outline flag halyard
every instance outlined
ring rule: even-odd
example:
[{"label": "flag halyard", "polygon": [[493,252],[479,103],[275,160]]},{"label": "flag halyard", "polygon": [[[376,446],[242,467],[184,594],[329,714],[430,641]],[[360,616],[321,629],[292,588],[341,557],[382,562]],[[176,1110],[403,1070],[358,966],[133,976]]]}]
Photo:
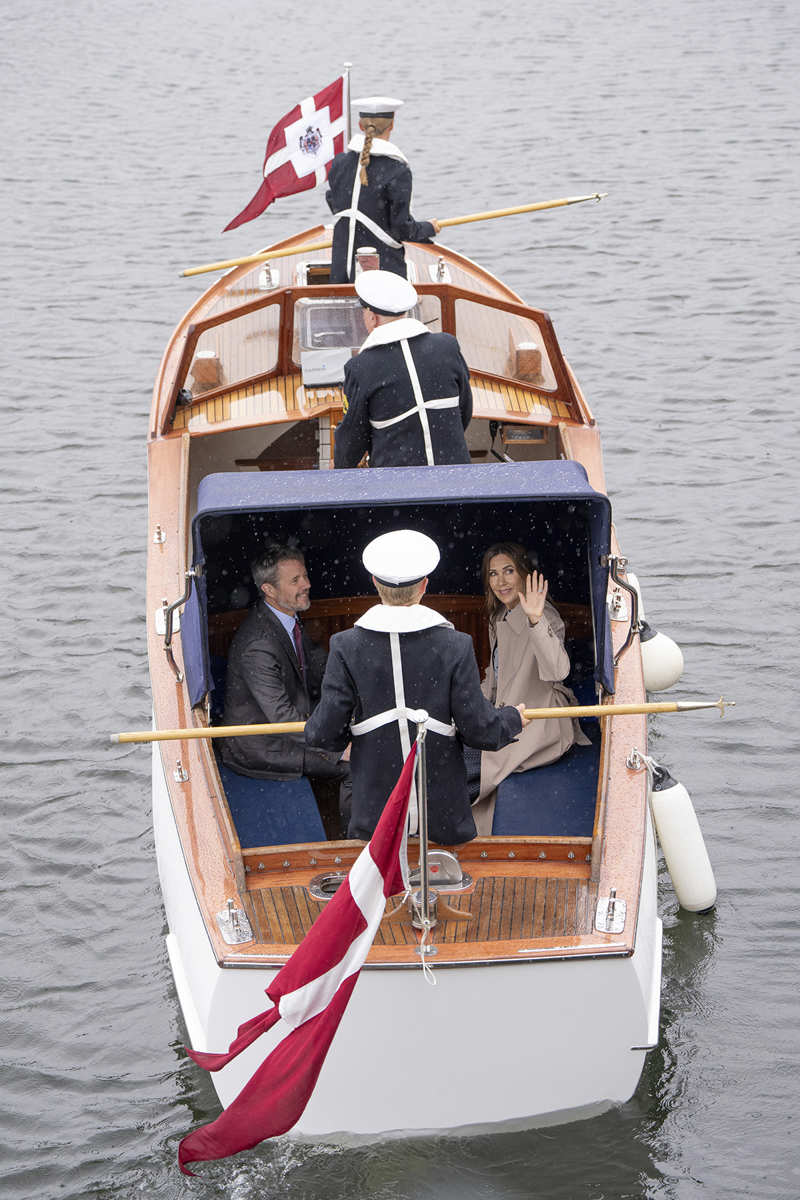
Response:
[{"label": "flag halyard", "polygon": [[240,1093],[215,1121],[187,1135],[180,1143],[178,1157],[181,1170],[191,1176],[187,1163],[227,1157],[289,1130],[300,1118],[308,1102],[362,966],[384,914],[387,898],[407,887],[407,815],[416,755],[415,742],[371,839],[330,902],[325,906],[288,962],[280,970],[266,991],[275,1006],[242,1024],[227,1053],[216,1054],[187,1050],[195,1062],[209,1071],[222,1068],[282,1018],[290,1031],[259,1067]]},{"label": "flag halyard", "polygon": [[346,118],[344,111],[344,78],[339,76],[334,82],[296,106],[277,123],[269,135],[263,166],[264,179],[258,191],[248,204],[225,228],[223,232],[236,228],[260,215],[275,199],[309,189],[325,181],[333,157],[344,149]]}]

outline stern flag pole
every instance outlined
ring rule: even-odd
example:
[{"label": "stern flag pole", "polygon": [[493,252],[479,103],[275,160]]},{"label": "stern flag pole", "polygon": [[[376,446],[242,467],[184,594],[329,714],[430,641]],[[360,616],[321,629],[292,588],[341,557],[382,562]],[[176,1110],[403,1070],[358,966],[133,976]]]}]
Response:
[{"label": "stern flag pole", "polygon": [[428,805],[426,751],[425,741],[427,729],[428,712],[419,709],[416,714],[418,725],[417,737],[416,784],[418,815],[420,890],[411,895],[413,911],[412,925],[422,930],[422,938],[417,949],[421,956],[435,953],[435,949],[428,941],[429,932],[437,923],[436,909],[438,896],[430,887],[428,860],[429,839],[428,828]]},{"label": "stern flag pole", "polygon": [[[693,702],[685,701],[669,701],[634,704],[616,704],[555,707],[524,710],[524,714],[527,720],[584,717],[595,717],[604,718],[622,715],[654,714],[693,711],[702,709],[717,708],[724,717],[726,707],[734,707],[736,702],[721,697],[718,701]],[[109,734],[111,744],[130,743],[148,743],[157,741],[226,738],[231,737],[278,734],[303,732],[305,725],[304,721],[232,726],[194,727],[160,730],[131,731]]]},{"label": "stern flag pole", "polygon": [[[439,221],[440,227],[445,227],[499,218],[523,213],[543,211],[593,200],[598,201],[605,197],[608,193],[595,193],[583,196],[562,198],[554,200],[470,214],[458,217],[445,218]],[[323,241],[302,245],[291,245],[278,250],[266,251],[252,255],[208,264],[183,270],[179,275],[186,277],[214,271],[226,270],[239,266],[267,261],[294,254],[312,252],[329,247],[332,243],[332,238]]]},{"label": "stern flag pole", "polygon": [[353,64],[349,62],[344,63],[343,78],[343,103],[345,118],[345,148],[346,150],[352,136],[351,109],[350,70]]}]

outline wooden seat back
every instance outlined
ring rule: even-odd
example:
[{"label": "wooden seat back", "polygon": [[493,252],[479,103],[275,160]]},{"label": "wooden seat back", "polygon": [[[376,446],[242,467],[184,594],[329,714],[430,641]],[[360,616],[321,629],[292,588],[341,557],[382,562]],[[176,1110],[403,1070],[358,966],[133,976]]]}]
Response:
[{"label": "wooden seat back", "polygon": [[[489,662],[489,638],[485,604],[483,595],[444,594],[426,594],[424,601],[425,605],[444,615],[456,629],[469,635],[472,639],[479,667],[482,674]],[[313,601],[310,607],[302,616],[304,627],[311,638],[328,650],[331,636],[335,633],[352,627],[357,618],[379,601],[374,593],[369,595],[330,598]],[[233,636],[248,610],[241,609],[209,616],[209,648],[212,656],[226,657]],[[566,625],[567,639],[584,640],[592,636],[591,613],[588,606],[559,603],[557,607]]]}]

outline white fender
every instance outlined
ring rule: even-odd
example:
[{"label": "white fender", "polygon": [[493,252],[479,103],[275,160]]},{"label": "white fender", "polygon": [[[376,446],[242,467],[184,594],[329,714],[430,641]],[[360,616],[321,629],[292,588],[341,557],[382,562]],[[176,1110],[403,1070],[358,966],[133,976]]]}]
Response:
[{"label": "white fender", "polygon": [[657,834],[679,903],[685,909],[692,912],[703,912],[713,907],[717,896],[716,883],[698,820],[690,797],[685,787],[674,780],[666,769],[654,763],[652,786],[649,790],[650,805]]},{"label": "white fender", "polygon": [[682,676],[684,668],[684,661],[682,651],[675,641],[664,634],[652,628],[646,621],[640,583],[633,572],[627,571],[626,580],[637,592],[638,600],[638,616],[640,624],[640,643],[645,687],[648,692],[659,692],[667,690],[678,682]]},{"label": "white fender", "polygon": [[651,628],[645,621],[640,621],[640,645],[645,689],[649,692],[659,692],[667,690],[678,682],[683,674],[684,662],[682,651],[675,641],[666,635]]}]

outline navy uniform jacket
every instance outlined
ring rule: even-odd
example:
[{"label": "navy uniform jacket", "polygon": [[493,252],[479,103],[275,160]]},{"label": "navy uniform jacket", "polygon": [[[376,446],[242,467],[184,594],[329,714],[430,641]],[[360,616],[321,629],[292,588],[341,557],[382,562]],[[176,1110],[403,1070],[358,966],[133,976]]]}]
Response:
[{"label": "navy uniform jacket", "polygon": [[[358,355],[346,363],[343,389],[346,399],[345,416],[335,432],[334,467],[356,467],[365,453],[369,452],[371,467],[470,463],[464,432],[472,416],[472,397],[468,370],[455,337],[445,333],[432,333],[419,321],[407,317],[378,326],[365,341]],[[420,390],[418,398],[406,354],[410,354],[411,366]]]},{"label": "navy uniform jacket", "polygon": [[416,735],[416,723],[402,719],[403,733],[395,714],[374,730],[358,734],[359,723],[396,707],[391,644],[393,636],[400,656],[405,708],[424,708],[443,729],[454,723],[456,736],[446,736],[430,727],[426,738],[429,830],[432,840],[452,845],[472,839],[476,833],[468,795],[462,743],[481,749],[499,749],[511,742],[521,730],[520,712],[510,706],[495,708],[482,694],[471,637],[456,631],[441,615],[421,605],[398,607],[376,605],[360,618],[354,628],[332,636],[320,702],[305,727],[307,744],[341,753],[351,739],[352,813],[347,836],[369,839],[401,771],[405,756],[404,740],[409,747]]},{"label": "navy uniform jacket", "polygon": [[[370,162],[367,169],[368,184],[361,187],[357,200],[357,209],[373,222],[394,242],[428,242],[436,235],[431,222],[416,222],[410,212],[412,185],[411,172],[403,153],[385,139],[375,139],[372,144]],[[352,138],[347,150],[335,156],[329,171],[326,198],[333,215],[351,209],[354,187],[364,135],[359,134]],[[373,246],[379,251],[380,268],[406,276],[405,255],[402,245],[394,247],[382,240],[375,231],[356,219],[353,249],[353,262],[356,250],[362,246]],[[347,257],[349,234],[349,218],[341,217],[334,227],[330,283],[345,283],[353,280],[353,263],[348,268]]]},{"label": "navy uniform jacket", "polygon": [[[305,720],[318,700],[325,663],[325,651],[302,633],[306,675],[304,681],[291,638],[263,600],[259,599],[244,619],[233,639],[229,653],[226,679],[224,724],[250,724]],[[251,777],[279,779],[298,778],[303,774],[305,745],[302,733],[224,739],[221,748],[222,760],[235,771]],[[305,749],[305,767],[310,774],[314,756]],[[334,757],[317,753],[328,769]]]}]

